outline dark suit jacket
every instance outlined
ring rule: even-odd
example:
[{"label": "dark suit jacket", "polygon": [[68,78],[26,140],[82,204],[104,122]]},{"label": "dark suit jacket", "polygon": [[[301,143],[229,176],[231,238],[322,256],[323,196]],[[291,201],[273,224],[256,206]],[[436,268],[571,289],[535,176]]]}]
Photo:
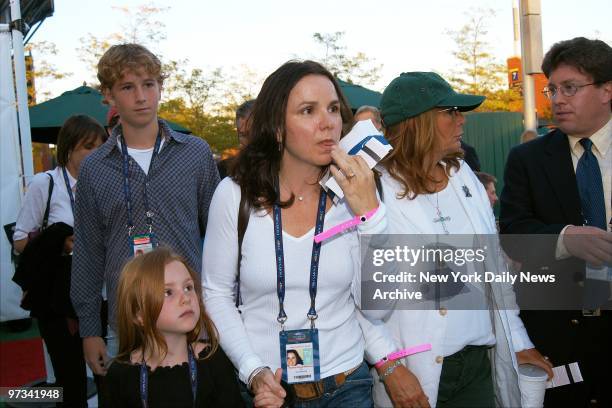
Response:
[{"label": "dark suit jacket", "polygon": [[460,141],[461,147],[464,151],[464,160],[470,167],[474,172],[481,171],[481,165],[476,151],[474,147],[462,141]]},{"label": "dark suit jacket", "polygon": [[[500,197],[500,233],[505,234],[559,234],[566,225],[583,225],[580,201],[568,138],[558,129],[549,134],[513,148],[508,156],[504,177],[504,187]],[[549,356],[555,365],[579,361],[586,385],[559,388],[547,393],[547,397],[563,396],[554,402],[549,402],[550,406],[568,402],[567,398],[577,398],[569,405],[582,406],[583,399],[592,397],[590,387],[596,377],[603,375],[603,361],[610,359],[610,317],[608,312],[602,317],[582,317],[582,311],[523,311],[521,315],[532,341],[543,354]],[[552,266],[556,270],[569,270],[575,273],[563,278],[578,280],[584,276],[585,263],[575,258],[555,262],[556,239],[547,239],[537,246],[532,239],[529,248],[504,248],[512,258],[522,261],[525,269],[537,270],[540,266]],[[565,389],[570,392],[556,392]]]}]

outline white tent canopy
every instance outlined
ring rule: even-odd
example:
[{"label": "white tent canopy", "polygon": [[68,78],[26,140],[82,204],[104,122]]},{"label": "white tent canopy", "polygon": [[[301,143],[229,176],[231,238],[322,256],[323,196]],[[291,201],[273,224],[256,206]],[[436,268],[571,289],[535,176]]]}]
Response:
[{"label": "white tent canopy", "polygon": [[[0,186],[0,214],[2,226],[15,222],[24,192],[24,187],[33,173],[31,136],[27,102],[27,94],[22,33],[13,27],[12,31],[7,24],[1,24],[0,29],[0,124]],[[7,235],[2,230],[0,240],[0,321],[19,319],[29,315],[19,307],[22,292],[19,287],[11,281],[15,269],[11,259],[11,246]],[[11,2],[11,20],[16,21],[20,20],[19,1]]]}]

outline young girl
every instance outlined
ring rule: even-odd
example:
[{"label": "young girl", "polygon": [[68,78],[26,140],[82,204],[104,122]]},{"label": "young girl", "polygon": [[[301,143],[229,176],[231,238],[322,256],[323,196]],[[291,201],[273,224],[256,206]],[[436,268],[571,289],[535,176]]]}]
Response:
[{"label": "young girl", "polygon": [[119,352],[107,375],[109,405],[115,407],[160,407],[164,406],[181,407],[242,407],[243,404],[232,364],[218,345],[216,329],[206,313],[201,298],[201,288],[197,281],[197,276],[182,258],[166,248],[159,248],[151,252],[135,257],[123,269],[119,283],[117,314],[119,337]]}]

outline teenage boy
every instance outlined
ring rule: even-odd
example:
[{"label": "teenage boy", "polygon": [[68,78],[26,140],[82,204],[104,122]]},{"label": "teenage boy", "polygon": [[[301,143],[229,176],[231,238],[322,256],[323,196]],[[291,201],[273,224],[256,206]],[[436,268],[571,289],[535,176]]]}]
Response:
[{"label": "teenage boy", "polygon": [[[103,94],[111,107],[116,109],[121,119],[120,125],[115,127],[106,143],[88,158],[81,167],[75,217],[75,241],[71,285],[71,298],[78,317],[86,362],[95,374],[106,374],[108,358],[116,355],[118,350],[115,321],[116,307],[116,291],[120,273],[125,262],[136,254],[146,252],[159,245],[169,246],[181,254],[196,271],[201,271],[202,245],[210,202],[219,178],[209,145],[201,139],[175,132],[156,115],[164,77],[159,59],[144,47],[136,44],[113,45],[98,62],[98,76]],[[106,345],[102,337],[103,329],[100,318],[103,285],[107,292],[109,325]]]}]

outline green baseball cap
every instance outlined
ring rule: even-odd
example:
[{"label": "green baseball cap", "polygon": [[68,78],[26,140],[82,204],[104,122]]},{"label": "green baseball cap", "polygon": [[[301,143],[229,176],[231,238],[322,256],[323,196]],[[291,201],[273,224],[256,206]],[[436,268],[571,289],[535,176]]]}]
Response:
[{"label": "green baseball cap", "polygon": [[392,126],[406,119],[416,116],[436,107],[456,107],[463,112],[475,109],[485,100],[485,96],[461,94],[454,91],[450,85],[438,74],[431,72],[407,72],[392,80],[383,92],[380,105],[382,118],[385,126]]}]

